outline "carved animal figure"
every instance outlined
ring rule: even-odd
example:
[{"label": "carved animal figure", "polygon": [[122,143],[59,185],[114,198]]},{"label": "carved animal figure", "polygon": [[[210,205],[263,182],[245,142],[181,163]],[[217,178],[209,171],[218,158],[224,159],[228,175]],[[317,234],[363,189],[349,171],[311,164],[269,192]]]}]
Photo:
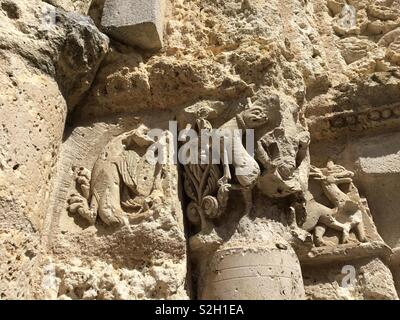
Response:
[{"label": "carved animal figure", "polygon": [[[252,206],[252,189],[255,185],[260,175],[260,167],[256,160],[247,151],[243,144],[243,135],[246,129],[255,129],[267,123],[269,119],[264,108],[259,106],[254,106],[249,99],[249,108],[221,126],[219,130],[220,135],[223,139],[220,147],[220,153],[221,159],[224,169],[223,176],[220,180],[219,184],[227,189],[233,188],[242,190],[245,202],[245,214],[250,213]],[[233,186],[230,184],[233,176],[230,169],[230,164],[235,170],[235,176],[240,185]]]},{"label": "carved animal figure", "polygon": [[[268,122],[268,118],[263,107],[253,106],[249,98],[249,108],[224,124],[216,130],[213,130],[212,125],[207,119],[213,109],[202,106],[195,111],[196,118],[193,124],[187,122],[186,117],[182,117],[181,125],[188,130],[197,129],[196,137],[183,145],[180,149],[180,154],[186,157],[184,169],[184,187],[186,194],[191,200],[187,208],[187,215],[191,223],[199,227],[202,233],[209,234],[214,227],[212,220],[218,218],[224,211],[227,205],[229,197],[229,191],[233,189],[240,190],[243,194],[245,202],[245,214],[250,213],[252,206],[252,189],[261,173],[258,163],[247,151],[243,144],[243,136],[246,129],[254,129]],[[218,155],[224,168],[222,174],[219,166],[211,159],[217,154],[213,154],[214,141],[218,143],[219,150]],[[235,172],[231,172],[230,165],[234,168]],[[190,158],[192,154],[196,155],[194,159]],[[193,162],[201,159],[201,163]],[[198,133],[202,133],[199,140]],[[235,177],[235,184],[231,183]],[[190,155],[186,152],[191,149]],[[192,150],[199,151],[193,154]]]},{"label": "carved animal figure", "polygon": [[127,219],[123,207],[127,210],[139,209],[139,213],[146,208],[147,204],[144,198],[150,195],[156,182],[160,175],[160,169],[157,164],[152,164],[147,161],[147,157],[139,154],[134,149],[144,149],[155,142],[145,134],[147,128],[142,126],[137,129],[118,136],[108,143],[95,163],[92,172],[82,167],[78,171],[76,180],[81,194],[76,193],[71,196],[68,209],[72,213],[77,213],[87,220],[91,224],[95,223],[97,216],[108,225],[114,225],[127,224]]},{"label": "carved animal figure", "polygon": [[[316,201],[311,193],[308,190],[305,195],[305,202],[306,220],[301,227],[307,231],[314,232],[314,242],[316,246],[329,245],[322,239],[328,227],[342,232],[341,243],[348,243],[350,231],[354,229],[356,236],[360,242],[366,242],[365,232],[363,223],[361,201],[355,187],[352,182],[353,172],[346,170],[343,166],[336,165],[332,162],[328,162],[327,168],[323,170],[313,167],[310,176],[321,182],[321,186],[324,193],[335,207],[332,209]],[[349,189],[347,194],[339,188],[339,185],[348,185]]]},{"label": "carved animal figure", "polygon": [[307,189],[309,166],[309,157],[308,150],[310,139],[310,135],[305,129],[293,123],[293,128],[296,128],[296,135],[293,135],[292,131],[287,132],[284,128],[279,127],[270,132],[257,141],[256,158],[261,165],[262,173],[258,181],[258,187],[262,193],[271,198],[281,198],[300,193]]}]

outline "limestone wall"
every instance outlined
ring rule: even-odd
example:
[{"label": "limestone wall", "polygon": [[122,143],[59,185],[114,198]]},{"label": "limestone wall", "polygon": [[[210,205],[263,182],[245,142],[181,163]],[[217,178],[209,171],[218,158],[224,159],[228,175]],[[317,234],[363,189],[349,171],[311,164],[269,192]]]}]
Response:
[{"label": "limestone wall", "polygon": [[[269,0],[82,0],[0,0],[0,269],[0,299],[196,299],[202,297],[284,299],[398,299],[400,241],[398,204],[400,156],[398,138],[400,127],[400,0]],[[146,161],[148,147],[157,142],[168,150],[181,150],[184,142],[174,142],[170,121],[176,121],[177,129],[224,128],[229,142],[239,144],[230,167],[225,165],[172,163],[156,165]],[[238,281],[237,293],[228,288],[213,289],[215,258],[232,251],[234,260],[218,261],[221,265],[240,263],[234,278],[254,277],[254,270],[234,255],[239,252],[263,263],[258,271],[272,279],[251,293]],[[233,130],[255,130],[255,154],[245,151],[244,137]],[[343,287],[343,266],[354,267],[354,281]],[[289,257],[290,263],[286,271],[276,261]],[[238,166],[250,170],[245,176],[233,172]],[[291,273],[293,279],[275,276],[282,270]],[[152,136],[154,128],[163,133],[158,140]],[[279,291],[279,287],[292,288],[295,294]]]}]

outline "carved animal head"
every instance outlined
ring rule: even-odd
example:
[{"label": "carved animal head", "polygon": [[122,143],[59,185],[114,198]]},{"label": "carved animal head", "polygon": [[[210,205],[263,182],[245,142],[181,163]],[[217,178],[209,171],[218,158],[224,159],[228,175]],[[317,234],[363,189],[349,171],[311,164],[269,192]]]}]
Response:
[{"label": "carved animal head", "polygon": [[297,128],[297,134],[292,134],[293,132],[288,131],[284,128],[279,127],[261,138],[261,145],[258,147],[262,147],[261,154],[265,154],[268,161],[267,165],[264,169],[263,175],[260,177],[258,185],[260,190],[269,197],[285,197],[289,195],[300,193],[306,189],[308,177],[308,171],[309,159],[308,155],[309,137],[309,133],[299,126]]},{"label": "carved animal head", "polygon": [[265,109],[263,107],[257,106],[252,106],[250,109],[246,110],[242,113],[242,118],[246,128],[253,129],[263,125],[267,123],[269,119]]},{"label": "carved animal head", "polygon": [[122,141],[126,149],[130,150],[135,148],[136,147],[147,147],[154,143],[155,142],[149,135],[148,137],[148,133],[150,129],[146,126],[142,124],[137,128],[124,134],[126,138],[125,137]]}]

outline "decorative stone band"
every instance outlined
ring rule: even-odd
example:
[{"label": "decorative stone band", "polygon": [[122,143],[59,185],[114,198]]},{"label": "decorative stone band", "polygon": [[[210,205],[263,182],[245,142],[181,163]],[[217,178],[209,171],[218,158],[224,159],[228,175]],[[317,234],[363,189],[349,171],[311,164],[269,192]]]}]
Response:
[{"label": "decorative stone band", "polygon": [[338,263],[345,263],[353,260],[365,258],[379,258],[388,263],[390,260],[393,253],[392,249],[382,241],[373,241],[368,243],[348,244],[344,244],[339,246],[315,247],[308,252],[297,252],[300,262],[302,266],[309,265],[313,265],[337,262]]},{"label": "decorative stone band", "polygon": [[392,129],[399,128],[400,122],[400,103],[395,103],[397,104],[386,105],[378,107],[369,107],[359,111],[352,111],[348,110],[340,112],[337,112],[318,117],[310,117],[308,120],[309,129],[313,140],[321,140],[330,139],[343,136],[349,133],[363,135],[367,132],[379,133],[392,130]]}]

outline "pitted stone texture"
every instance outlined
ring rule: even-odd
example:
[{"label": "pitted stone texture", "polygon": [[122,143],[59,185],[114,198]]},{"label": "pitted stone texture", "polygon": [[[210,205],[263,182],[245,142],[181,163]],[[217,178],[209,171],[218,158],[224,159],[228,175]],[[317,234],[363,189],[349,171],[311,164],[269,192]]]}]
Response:
[{"label": "pitted stone texture", "polygon": [[29,6],[19,0],[1,0],[0,4],[1,8],[0,13],[0,35],[1,49],[14,55],[23,57],[32,67],[55,79],[67,103],[70,112],[82,98],[91,85],[98,68],[108,49],[109,38],[98,30],[91,19],[73,12],[66,12],[40,1],[31,1]]},{"label": "pitted stone texture", "polygon": [[[67,299],[188,299],[188,293],[186,289],[187,261],[183,216],[179,198],[177,166],[167,165],[162,167],[162,178],[155,183],[150,195],[139,200],[140,196],[133,196],[131,200],[138,201],[138,205],[132,204],[129,208],[124,205],[122,214],[127,222],[125,226],[106,225],[101,214],[93,227],[77,212],[67,211],[68,201],[77,190],[75,169],[81,167],[92,169],[107,145],[115,147],[118,143],[114,138],[139,126],[137,117],[124,115],[124,117],[109,119],[108,123],[102,122],[89,125],[85,124],[74,129],[62,146],[58,166],[58,175],[54,191],[51,195],[49,213],[52,218],[49,233],[52,240],[52,255],[54,264],[47,266],[55,272],[49,274],[49,281],[55,282],[55,289],[50,287],[46,294],[52,298]],[[166,128],[171,115],[159,113],[157,120],[163,120],[155,123],[153,117],[143,115],[139,118],[151,128]],[[99,178],[100,185],[95,187],[96,190],[108,187],[114,183],[120,183],[121,191],[127,187],[124,181],[113,180],[110,184],[104,176]],[[133,143],[132,148],[141,153]],[[133,174],[134,180],[138,176]],[[147,183],[140,183],[142,187]]]},{"label": "pitted stone texture", "polygon": [[90,6],[91,6],[92,0],[44,0],[44,2],[46,2],[56,7],[59,7],[67,11],[74,11],[83,14],[87,14]]},{"label": "pitted stone texture", "polygon": [[157,50],[162,47],[163,33],[163,24],[164,0],[107,0],[104,7],[102,20],[101,24],[110,36],[126,44],[143,48],[149,50]]},{"label": "pitted stone texture", "polygon": [[0,114],[0,248],[0,299],[33,298],[39,295],[41,278],[40,265],[41,261],[40,254],[44,249],[40,240],[46,229],[46,209],[49,203],[49,197],[63,134],[68,107],[78,102],[86,90],[90,87],[97,69],[108,48],[108,39],[89,21],[76,14],[67,13],[39,0],[24,1],[20,0],[0,0],[0,7]]},{"label": "pitted stone texture", "polygon": [[281,250],[276,245],[260,247],[256,244],[248,248],[240,246],[233,248],[227,248],[217,251],[210,261],[210,265],[203,268],[199,288],[199,299],[204,300],[235,300],[239,299],[270,300],[303,300],[305,296],[300,264],[296,255],[289,245],[283,245]]},{"label": "pitted stone texture", "polygon": [[[302,268],[306,294],[308,300],[398,300],[398,298],[391,273],[387,266],[379,259],[366,259],[335,264],[331,263],[327,265],[304,267]],[[350,270],[354,267],[354,279],[351,281],[351,272],[345,270]]]},{"label": "pitted stone texture", "polygon": [[[0,82],[2,89],[0,97],[0,110],[2,114],[0,125],[0,208],[1,226],[20,226],[26,217],[39,229],[43,221],[45,208],[47,204],[50,183],[57,158],[68,108],[78,102],[93,80],[95,72],[108,47],[108,39],[98,31],[92,23],[81,17],[56,10],[51,6],[40,1],[32,1],[29,6],[22,1],[1,0],[0,5],[0,35]],[[53,12],[58,20],[56,25],[45,26],[41,18],[42,12]]]}]

